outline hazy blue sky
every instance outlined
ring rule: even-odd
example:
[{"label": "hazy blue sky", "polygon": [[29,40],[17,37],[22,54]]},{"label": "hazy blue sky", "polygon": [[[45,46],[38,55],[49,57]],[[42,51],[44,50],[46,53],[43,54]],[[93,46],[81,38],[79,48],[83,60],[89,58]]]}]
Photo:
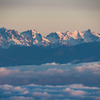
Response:
[{"label": "hazy blue sky", "polygon": [[68,30],[81,30],[79,31],[85,30],[89,28],[94,31],[96,32],[100,32],[100,0],[0,0],[0,27],[4,27],[18,30],[19,32],[24,31],[30,29],[35,29],[37,30],[44,35],[51,33],[49,32],[59,31],[64,32]]}]

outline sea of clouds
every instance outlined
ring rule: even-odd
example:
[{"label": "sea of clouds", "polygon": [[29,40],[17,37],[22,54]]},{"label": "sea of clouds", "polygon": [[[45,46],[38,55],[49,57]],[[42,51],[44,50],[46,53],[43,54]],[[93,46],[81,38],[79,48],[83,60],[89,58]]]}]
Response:
[{"label": "sea of clouds", "polygon": [[100,100],[100,62],[91,62],[93,63],[89,63],[71,64],[72,63],[64,64],[59,64],[53,63],[49,64],[49,63],[37,66],[35,65],[12,66],[6,67],[0,67],[0,100]]},{"label": "sea of clouds", "polygon": [[100,100],[100,88],[96,87],[91,87],[85,86],[81,84],[75,84],[62,86],[58,85],[56,86],[48,85],[44,85],[46,86],[40,85],[31,84],[29,85],[19,86],[5,85],[1,85],[0,88],[0,100]]}]

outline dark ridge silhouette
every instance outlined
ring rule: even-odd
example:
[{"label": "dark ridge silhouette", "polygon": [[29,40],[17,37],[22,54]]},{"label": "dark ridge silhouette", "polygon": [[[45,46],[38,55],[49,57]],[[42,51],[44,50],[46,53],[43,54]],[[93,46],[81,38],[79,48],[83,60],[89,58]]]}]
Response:
[{"label": "dark ridge silhouette", "polygon": [[63,45],[55,48],[45,47],[29,46],[31,47],[23,46],[12,46],[7,49],[0,48],[0,66],[7,66],[24,65],[40,65],[42,64],[55,62],[56,63],[63,64],[71,62],[72,63],[76,63],[89,62],[100,61],[100,42],[95,42],[91,43],[87,43],[81,44],[74,46],[65,46]]}]

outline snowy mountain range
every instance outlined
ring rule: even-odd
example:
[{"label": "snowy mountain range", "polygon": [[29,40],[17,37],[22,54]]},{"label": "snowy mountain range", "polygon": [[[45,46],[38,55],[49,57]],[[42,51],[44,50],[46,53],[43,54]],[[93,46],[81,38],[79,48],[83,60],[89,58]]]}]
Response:
[{"label": "snowy mountain range", "polygon": [[40,33],[35,30],[31,30],[25,31],[20,33],[14,30],[12,30],[4,28],[0,28],[0,46],[4,48],[8,48],[9,47],[12,45],[30,46],[36,45],[37,46],[51,46],[51,47],[64,45],[71,46],[83,43],[98,42],[100,42],[100,34],[98,33],[93,32],[89,29],[85,31],[80,32],[76,30],[74,31],[68,31],[64,33],[58,32],[53,32],[48,35],[45,37],[40,34]]}]

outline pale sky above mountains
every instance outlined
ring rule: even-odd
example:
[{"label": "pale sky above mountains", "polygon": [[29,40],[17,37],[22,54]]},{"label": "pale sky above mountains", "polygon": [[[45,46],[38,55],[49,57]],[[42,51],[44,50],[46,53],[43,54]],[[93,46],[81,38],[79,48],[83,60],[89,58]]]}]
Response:
[{"label": "pale sky above mountains", "polygon": [[24,31],[30,29],[35,29],[37,30],[44,35],[46,35],[50,33],[51,32],[59,31],[64,32],[68,30],[71,31],[76,29],[80,31],[86,30],[89,28],[94,31],[100,33],[100,0],[0,0],[0,27],[4,27],[18,30],[19,32]]}]

